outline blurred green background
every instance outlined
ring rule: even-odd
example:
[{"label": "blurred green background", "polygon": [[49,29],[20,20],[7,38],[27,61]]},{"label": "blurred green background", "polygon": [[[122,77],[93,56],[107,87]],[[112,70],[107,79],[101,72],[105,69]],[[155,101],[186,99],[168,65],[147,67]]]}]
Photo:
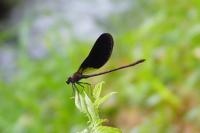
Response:
[{"label": "blurred green background", "polygon": [[65,83],[66,78],[76,71],[81,63],[87,55],[99,35],[104,32],[108,32],[113,35],[115,42],[114,50],[110,60],[105,66],[96,72],[106,70],[130,63],[139,59],[145,58],[146,62],[135,67],[124,70],[107,75],[86,80],[94,85],[101,81],[105,81],[103,88],[104,94],[114,91],[118,93],[109,99],[101,108],[101,117],[110,120],[105,124],[120,128],[126,133],[146,133],[150,132],[159,133],[200,133],[200,16],[200,0],[168,0],[164,1],[156,0],[84,0],[73,1],[71,0],[46,0],[42,1],[36,0],[1,0],[0,5],[0,132],[7,133],[73,133],[82,129],[86,126],[87,118],[76,109],[72,97],[73,95],[71,87]]}]

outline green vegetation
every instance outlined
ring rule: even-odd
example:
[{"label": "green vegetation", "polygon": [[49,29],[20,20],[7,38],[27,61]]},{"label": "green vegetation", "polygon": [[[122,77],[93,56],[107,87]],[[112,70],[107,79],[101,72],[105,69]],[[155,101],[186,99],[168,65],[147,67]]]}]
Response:
[{"label": "green vegetation", "polygon": [[105,119],[101,119],[99,115],[99,106],[103,103],[110,97],[115,93],[110,93],[102,97],[100,96],[103,82],[102,82],[98,84],[97,84],[94,89],[90,88],[91,87],[85,88],[83,90],[83,86],[81,89],[77,88],[74,88],[75,98],[74,96],[76,106],[79,110],[81,112],[87,115],[88,119],[89,119],[88,123],[89,123],[88,127],[81,132],[82,133],[121,133],[120,129],[115,128],[106,126],[104,126],[101,124],[107,120]]}]

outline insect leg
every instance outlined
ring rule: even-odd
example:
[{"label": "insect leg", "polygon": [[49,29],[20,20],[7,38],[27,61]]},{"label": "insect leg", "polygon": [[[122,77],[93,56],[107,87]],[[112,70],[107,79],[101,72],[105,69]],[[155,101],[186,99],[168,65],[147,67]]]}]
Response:
[{"label": "insect leg", "polygon": [[85,87],[79,82],[76,83],[83,88]]},{"label": "insect leg", "polygon": [[[75,85],[77,84],[73,84],[75,89],[77,90],[78,99],[79,103],[81,103],[80,94],[77,86]],[[76,93],[76,92],[75,91],[75,93]],[[81,106],[82,106],[82,105],[81,104]]]},{"label": "insect leg", "polygon": [[78,82],[79,84],[88,85],[90,89],[91,88],[92,88],[90,83],[84,82]]},{"label": "insect leg", "polygon": [[72,84],[73,93],[75,96],[75,88],[74,84]]},{"label": "insect leg", "polygon": [[75,83],[74,82],[74,86],[78,93],[79,93],[79,90]]},{"label": "insect leg", "polygon": [[77,86],[78,85],[83,88],[82,89],[81,94],[84,89],[85,88],[81,83],[77,82]]},{"label": "insect leg", "polygon": [[92,87],[91,86],[92,85],[86,82],[77,82],[78,84],[84,86],[82,85],[86,85],[89,86],[89,89],[87,89],[90,95],[92,96],[92,88],[91,90]]}]

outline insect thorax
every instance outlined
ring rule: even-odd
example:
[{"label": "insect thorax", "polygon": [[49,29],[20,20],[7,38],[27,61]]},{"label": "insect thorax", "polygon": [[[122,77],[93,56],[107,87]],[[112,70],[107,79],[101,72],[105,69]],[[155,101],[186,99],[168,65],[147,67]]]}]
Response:
[{"label": "insect thorax", "polygon": [[78,72],[77,72],[72,75],[74,76],[70,76],[66,82],[68,84],[78,82],[80,79],[81,81],[82,75],[82,74]]}]

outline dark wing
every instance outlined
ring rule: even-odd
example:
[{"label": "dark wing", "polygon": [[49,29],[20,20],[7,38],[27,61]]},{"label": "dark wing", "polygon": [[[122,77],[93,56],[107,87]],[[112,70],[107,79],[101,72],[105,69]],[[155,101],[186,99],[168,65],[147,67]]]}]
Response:
[{"label": "dark wing", "polygon": [[114,44],[112,36],[108,33],[105,33],[101,34],[99,38],[96,41],[94,45],[86,59],[84,60],[79,69],[78,72],[82,73],[88,68],[99,68],[101,67],[107,62],[111,55],[113,47],[113,43]]}]

